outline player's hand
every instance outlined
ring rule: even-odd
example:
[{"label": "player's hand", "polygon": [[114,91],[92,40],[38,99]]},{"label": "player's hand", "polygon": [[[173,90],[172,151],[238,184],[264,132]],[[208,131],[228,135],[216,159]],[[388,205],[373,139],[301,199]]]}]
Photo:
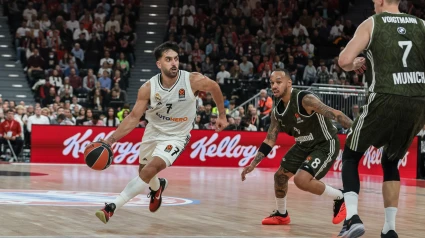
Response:
[{"label": "player's hand", "polygon": [[251,165],[247,166],[243,169],[243,170],[241,174],[242,181],[245,181],[246,177],[247,174],[251,172],[255,169],[255,166]]},{"label": "player's hand", "polygon": [[217,117],[216,123],[216,127],[215,131],[218,132],[222,131],[222,130],[228,126],[228,124],[226,116],[221,117],[221,115],[218,119]]},{"label": "player's hand", "polygon": [[366,69],[366,67],[365,62],[366,64],[366,59],[363,57],[359,57],[355,58],[353,63],[354,67],[353,71],[354,70],[357,74],[363,74]]},{"label": "player's hand", "polygon": [[112,146],[112,142],[111,144],[108,139],[104,140],[106,139],[99,139],[99,143],[100,142],[107,144],[110,148]]}]

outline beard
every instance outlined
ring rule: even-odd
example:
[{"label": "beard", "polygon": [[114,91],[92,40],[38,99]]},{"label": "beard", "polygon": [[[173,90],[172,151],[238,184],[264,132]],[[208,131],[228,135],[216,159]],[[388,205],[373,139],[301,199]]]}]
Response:
[{"label": "beard", "polygon": [[162,73],[167,76],[167,77],[172,78],[176,77],[178,73],[178,68],[171,68],[169,69],[162,69]]},{"label": "beard", "polygon": [[277,98],[282,98],[286,96],[288,92],[288,88],[287,87],[283,89],[283,92],[282,92],[275,97]]}]

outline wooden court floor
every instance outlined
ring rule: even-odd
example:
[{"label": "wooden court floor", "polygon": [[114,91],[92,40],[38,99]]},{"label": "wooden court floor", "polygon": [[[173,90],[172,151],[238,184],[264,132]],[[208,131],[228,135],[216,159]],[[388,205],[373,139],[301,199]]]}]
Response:
[{"label": "wooden court floor", "polygon": [[[102,172],[94,171],[83,165],[7,164],[0,164],[0,237],[204,237],[291,237],[295,238],[308,237],[336,237],[342,225],[332,225],[332,200],[300,191],[290,180],[287,206],[292,222],[289,226],[263,226],[260,221],[275,208],[273,185],[273,170],[257,169],[242,183],[240,179],[241,169],[190,167],[172,167],[159,174],[169,180],[169,186],[164,193],[163,207],[156,213],[150,213],[147,207],[148,201],[145,193],[138,196],[127,206],[116,212],[108,224],[101,223],[94,215],[95,211],[103,206],[103,202],[111,202],[114,198],[137,173],[137,166],[113,166]],[[422,181],[405,180],[402,187],[397,222],[397,230],[400,237],[425,237],[425,185]],[[384,219],[383,204],[381,196],[381,177],[362,177],[362,191],[360,196],[359,211],[367,230],[364,237],[379,237]],[[322,181],[337,187],[341,186],[340,173],[330,173]]]}]

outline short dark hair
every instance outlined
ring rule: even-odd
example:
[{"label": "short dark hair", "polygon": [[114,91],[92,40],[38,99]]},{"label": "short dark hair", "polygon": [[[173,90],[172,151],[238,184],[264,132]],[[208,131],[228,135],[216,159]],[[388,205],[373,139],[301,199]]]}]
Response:
[{"label": "short dark hair", "polygon": [[66,119],[66,116],[64,114],[61,114],[57,115],[57,120],[62,120],[62,121]]},{"label": "short dark hair", "polygon": [[272,72],[284,72],[286,77],[290,78],[288,79],[292,81],[292,79],[290,75],[290,73],[287,69],[283,69],[277,68]]},{"label": "short dark hair", "polygon": [[7,110],[7,113],[11,112],[14,113],[16,112],[12,109],[8,109],[10,110]]},{"label": "short dark hair", "polygon": [[177,44],[167,41],[169,42],[165,42],[158,46],[154,49],[154,55],[156,59],[157,60],[158,60],[162,57],[163,53],[169,50],[172,50],[176,52],[177,53],[179,53],[179,46]]}]

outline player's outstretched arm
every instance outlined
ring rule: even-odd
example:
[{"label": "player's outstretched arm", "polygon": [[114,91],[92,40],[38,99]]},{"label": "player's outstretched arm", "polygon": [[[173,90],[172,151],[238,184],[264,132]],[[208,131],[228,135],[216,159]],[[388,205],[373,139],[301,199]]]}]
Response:
[{"label": "player's outstretched arm", "polygon": [[147,108],[150,96],[150,82],[148,81],[139,89],[137,101],[129,115],[124,119],[113,134],[108,138],[104,141],[108,144],[111,145],[125,136],[133,130],[138,124],[141,118],[145,112]]},{"label": "player's outstretched arm", "polygon": [[315,112],[320,114],[327,118],[334,120],[335,120],[341,124],[345,129],[350,128],[352,124],[352,120],[348,117],[342,112],[338,110],[332,108],[326,105],[315,96],[312,94],[308,94],[303,97],[302,101],[302,105],[306,111],[310,114],[314,111]]},{"label": "player's outstretched arm", "polygon": [[243,170],[241,176],[243,182],[246,178],[246,174],[247,174],[253,171],[258,164],[269,154],[275,144],[280,130],[279,123],[276,118],[275,115],[274,111],[270,114],[271,120],[271,124],[268,130],[266,138],[261,145],[254,159],[249,166],[246,166]]},{"label": "player's outstretched arm", "polygon": [[219,86],[217,82],[199,73],[194,72],[190,74],[190,81],[192,89],[194,92],[199,91],[203,91],[210,92],[216,105],[218,110],[219,116],[216,123],[217,127],[216,131],[220,131],[227,127],[228,123],[227,122],[226,113],[224,105],[224,102],[223,95]]},{"label": "player's outstretched arm", "polygon": [[367,48],[370,41],[372,29],[373,29],[373,19],[369,18],[362,23],[357,29],[353,37],[349,42],[341,53],[340,52],[338,63],[341,68],[346,71],[360,70],[360,74],[364,69],[365,59],[362,57],[357,57],[361,52]]}]

